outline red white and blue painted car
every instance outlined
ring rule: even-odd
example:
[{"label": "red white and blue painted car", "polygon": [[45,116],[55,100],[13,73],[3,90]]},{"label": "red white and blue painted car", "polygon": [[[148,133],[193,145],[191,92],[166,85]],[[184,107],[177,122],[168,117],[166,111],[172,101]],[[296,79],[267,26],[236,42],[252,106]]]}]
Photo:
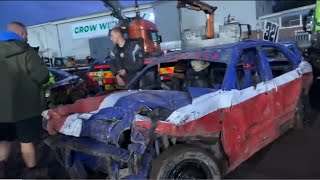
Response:
[{"label": "red white and blue painted car", "polygon": [[[50,145],[73,178],[87,178],[87,169],[106,173],[111,178],[192,179],[213,179],[223,177],[249,158],[255,153],[279,137],[288,130],[295,127],[303,127],[304,119],[303,113],[304,98],[308,93],[312,80],[312,69],[309,63],[304,61],[296,46],[292,43],[274,43],[262,41],[247,40],[238,43],[172,53],[156,58],[129,83],[128,89],[97,97],[93,97],[80,100],[73,104],[49,110],[43,113],[44,121],[44,128],[51,134],[45,142]],[[181,88],[176,88],[174,78],[164,81],[157,71],[167,63],[183,63],[187,73],[188,68],[192,68],[191,61],[208,62],[207,70],[206,87],[190,87],[188,82],[180,83]],[[183,78],[179,81],[199,81],[197,78]]]}]

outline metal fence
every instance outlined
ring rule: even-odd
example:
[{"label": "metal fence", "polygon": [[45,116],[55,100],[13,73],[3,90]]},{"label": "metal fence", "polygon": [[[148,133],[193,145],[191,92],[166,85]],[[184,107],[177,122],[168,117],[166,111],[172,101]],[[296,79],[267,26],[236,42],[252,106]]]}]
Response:
[{"label": "metal fence", "polygon": [[278,42],[287,41],[292,41],[296,43],[299,48],[306,48],[310,46],[311,44],[311,34],[307,32],[301,31],[296,31],[294,36],[284,36],[278,37]]}]

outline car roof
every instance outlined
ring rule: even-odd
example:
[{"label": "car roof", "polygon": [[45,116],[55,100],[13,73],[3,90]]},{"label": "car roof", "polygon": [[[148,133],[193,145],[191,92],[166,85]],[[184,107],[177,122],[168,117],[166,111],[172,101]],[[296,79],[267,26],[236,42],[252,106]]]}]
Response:
[{"label": "car roof", "polygon": [[228,44],[218,45],[202,48],[198,48],[194,49],[175,52],[172,52],[160,57],[149,58],[146,60],[151,60],[153,63],[150,64],[157,64],[162,63],[179,60],[194,60],[194,59],[206,61],[210,61],[224,63],[230,63],[234,52],[236,50],[240,51],[244,49],[260,46],[271,46],[280,47],[284,45],[284,43],[280,44],[281,43],[275,43],[267,41],[257,40],[244,40],[244,41],[233,43]]},{"label": "car roof", "polygon": [[189,50],[173,52],[167,54],[159,57],[156,57],[145,59],[152,62],[142,70],[137,75],[128,85],[129,87],[145,72],[150,68],[156,65],[161,63],[174,62],[178,60],[193,60],[195,59],[203,61],[207,61],[224,63],[229,64],[233,60],[234,60],[233,56],[236,51],[240,51],[244,49],[262,46],[271,46],[279,48],[284,48],[286,43],[291,45],[295,44],[291,42],[281,43],[275,43],[267,41],[257,40],[245,40],[240,42],[227,44],[208,47],[204,48],[200,48]]},{"label": "car roof", "polygon": [[51,73],[56,74],[58,74],[62,76],[67,77],[72,76],[72,75],[65,71],[50,67],[48,67],[48,69]]}]

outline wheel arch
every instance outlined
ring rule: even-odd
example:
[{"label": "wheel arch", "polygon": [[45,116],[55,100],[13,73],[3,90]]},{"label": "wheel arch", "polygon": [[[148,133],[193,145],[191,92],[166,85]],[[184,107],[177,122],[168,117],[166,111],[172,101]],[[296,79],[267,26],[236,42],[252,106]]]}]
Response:
[{"label": "wheel arch", "polygon": [[[152,162],[152,167],[150,173],[150,178],[155,179],[163,179],[166,174],[170,172],[171,168],[175,167],[179,163],[185,160],[191,159],[200,160],[199,162],[204,164],[206,168],[208,168],[211,175],[213,174],[214,179],[219,179],[223,175],[225,171],[221,166],[221,160],[217,159],[214,155],[211,156],[212,151],[206,148],[200,147],[195,144],[178,144],[170,147],[164,151],[156,158]],[[188,154],[192,154],[189,157]],[[179,159],[177,163],[177,159]]]},{"label": "wheel arch", "polygon": [[159,136],[157,139],[155,143],[159,143],[154,147],[157,148],[157,147],[160,149],[156,149],[157,154],[157,158],[158,157],[163,153],[174,147],[189,147],[200,148],[209,153],[212,153],[212,157],[217,160],[220,171],[223,173],[227,171],[228,163],[228,158],[225,152],[224,151],[223,145],[221,137],[221,132],[217,132],[208,136],[195,136],[183,137],[163,136]]}]

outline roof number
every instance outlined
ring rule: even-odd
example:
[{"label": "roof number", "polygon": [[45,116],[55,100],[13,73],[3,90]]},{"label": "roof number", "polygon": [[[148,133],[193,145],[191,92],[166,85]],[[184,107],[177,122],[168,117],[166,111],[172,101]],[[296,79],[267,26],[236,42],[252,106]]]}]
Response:
[{"label": "roof number", "polygon": [[271,22],[269,22],[269,21],[265,23],[265,25],[263,33],[263,40],[267,41],[276,42],[277,42],[279,29],[279,25],[275,23]]}]

